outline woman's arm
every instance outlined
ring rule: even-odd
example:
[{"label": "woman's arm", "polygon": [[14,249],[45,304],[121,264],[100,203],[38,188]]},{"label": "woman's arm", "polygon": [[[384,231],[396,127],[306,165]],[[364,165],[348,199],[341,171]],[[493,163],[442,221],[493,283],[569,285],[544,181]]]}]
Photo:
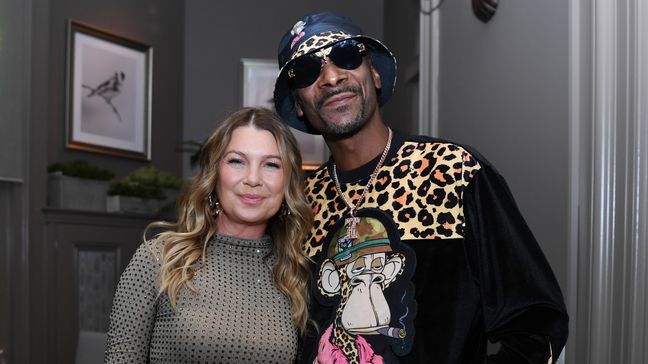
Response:
[{"label": "woman's arm", "polygon": [[147,363],[149,358],[149,350],[152,330],[155,322],[158,292],[158,287],[156,279],[159,266],[145,242],[138,249],[120,278],[113,303],[107,340],[105,363]]}]

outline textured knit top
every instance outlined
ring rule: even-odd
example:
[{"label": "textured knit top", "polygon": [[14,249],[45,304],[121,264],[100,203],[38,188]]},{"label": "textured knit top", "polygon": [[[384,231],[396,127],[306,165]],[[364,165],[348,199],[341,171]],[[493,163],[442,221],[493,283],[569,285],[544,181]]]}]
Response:
[{"label": "textured knit top", "polygon": [[210,242],[206,250],[206,263],[203,269],[199,270],[192,280],[197,289],[197,293],[183,287],[177,296],[177,309],[172,309],[167,294],[158,295],[159,283],[158,275],[160,264],[153,256],[145,244],[140,246],[119,281],[110,319],[105,363],[293,363],[297,350],[297,334],[292,323],[290,301],[274,286],[271,268],[276,262],[271,239],[267,236],[259,240],[246,240],[217,234]]}]

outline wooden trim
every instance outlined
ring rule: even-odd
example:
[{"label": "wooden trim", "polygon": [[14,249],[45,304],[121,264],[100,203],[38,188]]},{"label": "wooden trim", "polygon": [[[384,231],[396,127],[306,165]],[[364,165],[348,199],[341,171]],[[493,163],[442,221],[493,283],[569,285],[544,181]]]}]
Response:
[{"label": "wooden trim", "polygon": [[145,225],[149,222],[159,220],[154,217],[156,216],[132,213],[115,213],[95,211],[86,211],[66,209],[50,208],[43,208],[44,224],[61,224],[84,225],[103,225],[125,227],[135,227]]}]

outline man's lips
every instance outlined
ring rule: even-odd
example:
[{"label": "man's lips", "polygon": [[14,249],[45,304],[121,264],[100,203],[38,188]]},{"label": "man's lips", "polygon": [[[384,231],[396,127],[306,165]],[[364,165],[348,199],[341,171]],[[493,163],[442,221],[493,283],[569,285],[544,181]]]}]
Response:
[{"label": "man's lips", "polygon": [[361,95],[361,89],[354,87],[344,87],[339,89],[331,91],[324,95],[323,95],[321,99],[317,101],[316,105],[316,109],[319,110],[324,106],[328,107],[332,106],[336,107],[340,106],[344,104],[350,99],[356,96]]},{"label": "man's lips", "polygon": [[323,103],[323,107],[337,107],[342,105],[348,102],[348,101],[356,96],[356,93],[352,92],[343,92],[330,97],[326,98]]}]

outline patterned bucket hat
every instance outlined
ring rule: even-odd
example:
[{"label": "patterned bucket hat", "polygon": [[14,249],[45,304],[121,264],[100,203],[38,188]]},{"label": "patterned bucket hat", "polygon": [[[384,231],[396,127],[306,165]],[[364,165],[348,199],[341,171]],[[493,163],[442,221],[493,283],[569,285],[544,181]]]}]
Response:
[{"label": "patterned bucket hat", "polygon": [[288,71],[293,61],[306,54],[312,53],[336,43],[348,39],[355,39],[368,46],[373,65],[380,75],[382,83],[382,88],[378,94],[378,101],[380,106],[384,105],[393,93],[396,80],[396,62],[395,58],[388,48],[379,41],[364,34],[362,30],[351,22],[349,18],[328,12],[303,16],[283,37],[280,42],[278,52],[278,60],[280,71],[275,84],[274,93],[274,102],[277,111],[290,126],[299,130],[312,134],[320,134],[305,121],[297,116],[288,80]]}]

